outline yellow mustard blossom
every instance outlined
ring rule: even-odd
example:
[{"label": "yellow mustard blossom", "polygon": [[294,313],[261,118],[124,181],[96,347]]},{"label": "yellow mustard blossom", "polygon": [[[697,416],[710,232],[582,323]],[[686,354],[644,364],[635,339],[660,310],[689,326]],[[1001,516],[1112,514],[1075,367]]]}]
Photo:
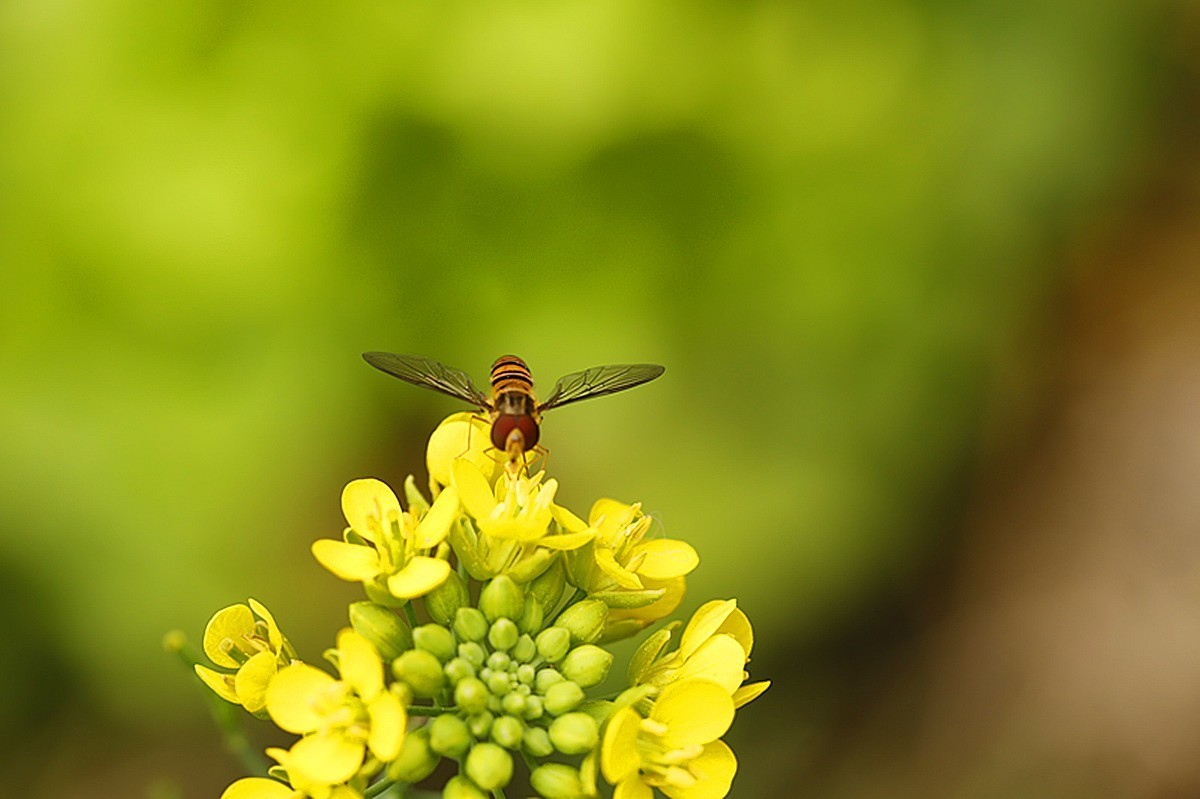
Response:
[{"label": "yellow mustard blossom", "polygon": [[204,632],[203,649],[212,662],[221,667],[236,669],[233,674],[218,671],[200,664],[193,666],[201,680],[223,699],[242,706],[251,713],[259,714],[263,711],[268,684],[278,671],[296,659],[296,652],[280,631],[273,617],[264,605],[251,598],[248,605],[236,604],[218,611],[209,622]]},{"label": "yellow mustard blossom", "polygon": [[351,481],[342,493],[342,508],[349,525],[342,541],[321,538],[312,545],[313,555],[324,567],[342,579],[362,582],[370,599],[385,604],[394,604],[427,594],[444,582],[451,569],[445,558],[433,556],[446,537],[459,512],[458,501],[453,489],[445,489],[423,514],[413,507],[404,512],[395,493],[382,481],[368,478]]},{"label": "yellow mustard blossom", "polygon": [[435,429],[428,442],[426,450],[426,461],[427,469],[434,487],[452,485],[452,463],[459,458],[472,462],[481,472],[490,485],[504,468],[504,460],[490,443],[491,425],[486,417],[476,413],[460,412],[449,416]]},{"label": "yellow mustard blossom", "polygon": [[568,555],[572,582],[590,595],[603,598],[610,608],[604,640],[616,640],[633,634],[673,612],[681,602],[686,588],[685,577],[700,563],[695,549],[683,541],[661,538],[645,540],[653,519],[641,512],[640,504],[629,505],[612,499],[602,499],[593,504],[587,526],[595,532],[595,537],[588,545]]},{"label": "yellow mustard blossom", "polygon": [[381,762],[389,762],[397,757],[404,739],[407,722],[404,700],[396,693],[385,688],[383,664],[375,648],[357,632],[347,629],[339,632],[336,649],[340,681],[307,664],[298,663],[281,670],[272,681],[267,692],[266,705],[272,720],[283,730],[304,736],[286,752],[272,753],[285,768],[292,785],[307,793],[344,784],[360,772],[368,751]]},{"label": "yellow mustard blossom", "polygon": [[600,767],[605,779],[616,787],[612,799],[651,799],[656,788],[671,799],[720,799],[728,794],[737,768],[737,761],[729,747],[719,740],[728,729],[734,717],[734,703],[724,688],[708,680],[692,679],[673,683],[662,690],[645,717],[633,707],[624,707],[616,711],[606,724],[600,752]]},{"label": "yellow mustard blossom", "polygon": [[272,779],[255,777],[239,779],[229,786],[222,794],[220,799],[309,799],[362,799],[362,793],[347,786],[335,786],[331,788],[319,789],[311,794],[294,788]]},{"label": "yellow mustard blossom", "polygon": [[[576,549],[590,541],[594,534],[587,526],[553,502],[558,485],[555,479],[543,481],[544,473],[540,472],[530,476],[502,471],[493,486],[475,464],[465,459],[457,459],[452,466],[452,490],[456,490],[463,508],[473,524],[459,524],[451,534],[452,545],[473,578],[483,581],[504,573],[517,582],[527,582],[544,572],[558,552]],[[559,519],[574,519],[576,523],[565,527]]]},{"label": "yellow mustard blossom", "polygon": [[673,633],[665,630],[646,640],[631,662],[629,678],[632,685],[648,685],[663,688],[677,682],[698,678],[709,680],[722,687],[733,699],[735,707],[740,707],[758,696],[770,686],[769,680],[743,685],[748,676],[744,669],[753,647],[753,631],[748,618],[736,605],[736,599],[711,601],[701,606],[693,615],[679,637],[679,648],[668,654],[662,654]]}]

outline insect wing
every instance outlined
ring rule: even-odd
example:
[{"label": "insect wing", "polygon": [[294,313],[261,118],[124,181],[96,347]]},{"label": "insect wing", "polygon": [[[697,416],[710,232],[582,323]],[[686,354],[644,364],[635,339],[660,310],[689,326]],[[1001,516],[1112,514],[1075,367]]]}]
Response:
[{"label": "insect wing", "polygon": [[381,352],[368,352],[363,354],[364,360],[375,368],[409,383],[443,393],[485,409],[490,408],[489,400],[474,384],[466,372],[427,358]]},{"label": "insect wing", "polygon": [[580,372],[572,373],[560,378],[547,398],[539,407],[539,411],[544,411],[570,403],[623,391],[653,380],[664,373],[665,367],[653,364],[624,364],[594,367]]}]

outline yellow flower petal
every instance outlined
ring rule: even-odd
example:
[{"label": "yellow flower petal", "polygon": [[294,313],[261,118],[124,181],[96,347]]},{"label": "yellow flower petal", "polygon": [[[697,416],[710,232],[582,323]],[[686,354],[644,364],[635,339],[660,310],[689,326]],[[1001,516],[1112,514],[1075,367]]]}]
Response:
[{"label": "yellow flower petal", "polygon": [[635,774],[623,780],[616,785],[612,799],[653,799],[653,790],[643,782]]},{"label": "yellow flower petal", "polygon": [[452,484],[457,492],[459,500],[469,515],[478,520],[486,519],[492,514],[497,505],[495,495],[480,469],[469,461],[461,458],[455,460],[451,468]]},{"label": "yellow flower petal", "polygon": [[668,539],[656,539],[640,543],[634,548],[631,559],[636,562],[637,557],[642,557],[636,569],[637,573],[647,578],[662,580],[683,576],[689,573],[699,565],[699,557],[695,550],[685,542]]},{"label": "yellow flower petal", "polygon": [[739,609],[735,609],[725,620],[718,629],[718,633],[732,635],[742,646],[749,659],[753,645],[753,631],[748,617]]},{"label": "yellow flower petal", "polygon": [[667,730],[662,739],[664,745],[671,749],[700,744],[706,744],[719,738],[729,729],[734,717],[734,708],[730,693],[715,683],[704,680],[694,679],[681,682],[674,682],[664,688],[651,709],[650,719],[664,724]]},{"label": "yellow flower petal", "polygon": [[273,649],[277,652],[283,647],[284,639],[282,634],[273,616],[265,606],[253,598],[249,598],[248,603],[255,614],[265,621],[268,629],[268,639]]},{"label": "yellow flower petal", "polygon": [[411,599],[425,595],[442,584],[448,576],[451,570],[448,562],[439,558],[416,556],[409,561],[402,570],[387,579],[388,591],[394,596],[401,599]]},{"label": "yellow flower petal", "polygon": [[452,485],[452,465],[455,460],[461,458],[474,464],[490,484],[497,477],[502,466],[502,460],[491,451],[490,434],[491,424],[486,418],[474,413],[460,412],[450,416],[437,427],[429,439],[426,452],[426,463],[428,472],[433,480],[443,486]]},{"label": "yellow flower petal", "polygon": [[617,621],[629,619],[639,620],[647,624],[667,616],[674,612],[681,603],[686,592],[686,578],[680,577],[665,581],[642,580],[646,589],[661,589],[665,591],[664,595],[649,605],[639,608],[615,610],[610,614],[610,621]]},{"label": "yellow flower petal", "polygon": [[200,679],[219,696],[229,702],[236,704],[240,704],[238,697],[233,687],[233,675],[224,674],[197,663],[193,669]]},{"label": "yellow flower petal", "polygon": [[383,690],[383,665],[376,649],[365,637],[350,629],[344,629],[337,635],[338,668],[344,682],[351,686],[359,696],[369,702]]},{"label": "yellow flower petal", "polygon": [[631,505],[608,498],[603,498],[596,501],[591,508],[588,521],[589,526],[600,527],[601,535],[612,535],[631,523],[640,512],[640,504]]},{"label": "yellow flower petal", "polygon": [[417,548],[425,550],[435,547],[444,540],[457,516],[459,511],[459,504],[457,492],[451,487],[447,487],[438,495],[430,509],[418,525],[414,534],[414,542]]},{"label": "yellow flower petal", "polygon": [[279,671],[270,682],[266,696],[266,705],[268,712],[277,725],[288,732],[303,734],[319,728],[324,718],[316,709],[316,704],[337,688],[337,681],[325,672],[303,663],[294,663]]},{"label": "yellow flower petal", "polygon": [[549,519],[542,523],[535,516],[514,518],[508,517],[495,518],[494,513],[493,516],[479,520],[479,527],[481,531],[493,538],[523,542],[531,542],[543,537],[548,527]]},{"label": "yellow flower petal", "polygon": [[601,749],[600,761],[601,771],[608,782],[615,785],[623,781],[631,775],[636,775],[641,762],[637,741],[639,733],[641,718],[634,709],[626,707],[617,711],[609,720],[605,728]]},{"label": "yellow flower petal", "polygon": [[264,778],[253,777],[240,779],[228,786],[221,796],[221,799],[292,799],[302,797],[302,794],[275,780]]},{"label": "yellow flower petal", "polygon": [[736,608],[736,600],[712,600],[701,606],[692,616],[684,630],[681,637],[679,652],[680,657],[687,658],[705,641],[715,634],[728,617]]},{"label": "yellow flower petal", "polygon": [[289,775],[294,772],[305,780],[324,785],[333,785],[345,782],[355,775],[362,764],[366,747],[361,743],[352,742],[342,735],[334,733],[308,735],[292,746],[288,760]]},{"label": "yellow flower petal", "polygon": [[551,505],[551,511],[552,517],[556,521],[569,533],[582,533],[589,530],[588,524],[566,508],[558,505]]},{"label": "yellow flower petal", "polygon": [[401,513],[401,506],[394,492],[383,482],[373,478],[353,480],[344,488],[341,501],[344,515],[353,530],[364,538],[377,544],[382,543],[383,537],[392,521],[398,519]]},{"label": "yellow flower petal", "polygon": [[537,540],[538,546],[561,551],[568,551],[577,549],[585,545],[594,538],[594,532],[586,529],[584,531],[564,534],[543,536]]},{"label": "yellow flower petal", "polygon": [[625,569],[616,561],[612,550],[598,546],[595,550],[594,557],[596,566],[620,586],[627,589],[639,590],[643,588],[642,582],[636,574]]},{"label": "yellow flower petal", "polygon": [[703,644],[683,663],[674,679],[681,680],[692,678],[706,679],[716,683],[732,695],[743,682],[746,660],[745,653],[740,644],[731,636],[718,633]]},{"label": "yellow flower petal", "polygon": [[395,760],[399,753],[404,738],[407,722],[406,712],[404,706],[396,695],[385,690],[368,705],[368,713],[370,717],[370,730],[368,740],[368,748],[378,759],[384,762]]},{"label": "yellow flower petal", "polygon": [[271,680],[279,670],[277,656],[271,652],[260,652],[252,657],[239,669],[234,678],[234,687],[239,703],[243,705],[248,712],[255,713],[263,709],[266,702],[266,691]]},{"label": "yellow flower petal", "polygon": [[740,686],[734,693],[732,697],[736,708],[740,708],[759,696],[770,687],[770,681],[761,681]]},{"label": "yellow flower petal", "polygon": [[679,787],[668,785],[659,786],[660,790],[672,799],[722,799],[729,793],[737,768],[736,757],[727,745],[718,740],[705,745],[702,754],[688,762],[687,768],[696,779],[695,783],[686,787]]},{"label": "yellow flower petal", "polygon": [[350,581],[366,581],[375,577],[380,572],[380,562],[378,553],[373,547],[328,539],[319,539],[312,544],[311,549],[313,555],[320,564],[339,578]]},{"label": "yellow flower petal", "polygon": [[244,639],[255,633],[255,623],[250,608],[243,604],[236,604],[218,611],[211,619],[205,629],[202,646],[206,655],[217,665],[230,668],[238,668],[241,664],[221,648],[221,643],[227,639],[232,641],[240,650],[244,645]]}]

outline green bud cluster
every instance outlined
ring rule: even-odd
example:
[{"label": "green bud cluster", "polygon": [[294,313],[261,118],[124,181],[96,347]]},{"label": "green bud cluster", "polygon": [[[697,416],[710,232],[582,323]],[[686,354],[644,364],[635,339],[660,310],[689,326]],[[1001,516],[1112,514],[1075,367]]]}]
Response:
[{"label": "green bud cluster", "polygon": [[[363,628],[388,633],[389,652],[404,649],[392,661],[392,672],[418,698],[434,702],[429,723],[406,737],[399,758],[389,766],[388,777],[413,784],[431,775],[442,757],[460,762],[460,773],[446,784],[442,797],[487,797],[510,783],[516,757],[537,762],[544,758],[586,755],[599,745],[599,721],[585,708],[585,690],[604,681],[614,656],[592,643],[603,630],[607,610],[603,603],[587,600],[572,605],[550,626],[544,626],[545,614],[539,597],[531,591],[529,595],[509,577],[499,575],[482,588],[477,608],[466,604],[466,594],[453,587],[441,592],[429,613],[435,621],[399,633],[389,628],[391,623],[360,611],[359,615],[372,621]],[[579,794],[579,769],[562,763],[537,764],[530,780],[541,796],[556,798]]]}]

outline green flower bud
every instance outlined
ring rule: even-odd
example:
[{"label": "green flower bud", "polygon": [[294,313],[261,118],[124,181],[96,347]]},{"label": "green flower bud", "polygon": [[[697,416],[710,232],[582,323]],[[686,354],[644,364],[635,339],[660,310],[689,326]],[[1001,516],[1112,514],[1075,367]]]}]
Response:
[{"label": "green flower bud", "polygon": [[412,637],[408,627],[388,608],[371,602],[361,601],[353,603],[349,606],[349,618],[352,628],[371,643],[385,661],[391,661],[407,650],[412,649]]},{"label": "green flower bud", "polygon": [[524,712],[527,698],[514,691],[504,696],[501,701],[501,705],[504,712],[512,716],[522,716]]},{"label": "green flower bud", "polygon": [[583,754],[595,748],[599,739],[597,722],[589,714],[576,712],[562,715],[551,724],[549,731],[550,739],[556,749],[564,754],[573,755]]},{"label": "green flower bud", "polygon": [[467,642],[458,645],[458,655],[477,669],[483,668],[485,661],[486,653],[482,646],[474,642]]},{"label": "green flower bud", "polygon": [[514,621],[521,617],[524,605],[524,594],[520,587],[510,578],[504,575],[500,575],[491,580],[481,593],[479,601],[479,608],[490,623],[499,618],[505,618]]},{"label": "green flower bud", "polygon": [[506,672],[511,664],[511,658],[506,652],[494,652],[486,658],[487,667],[494,672]]},{"label": "green flower bud", "polygon": [[604,629],[608,614],[608,606],[600,600],[590,599],[584,599],[569,607],[559,616],[554,625],[568,630],[571,636],[572,643],[590,643],[598,640]]},{"label": "green flower bud", "polygon": [[446,783],[442,793],[443,799],[491,799],[488,795],[464,776],[455,776]]},{"label": "green flower bud", "polygon": [[585,713],[593,718],[599,726],[602,726],[614,712],[616,708],[615,703],[610,700],[591,699],[584,702],[578,706],[577,711],[581,713]]},{"label": "green flower bud", "polygon": [[420,516],[423,516],[431,507],[430,503],[421,492],[417,486],[413,475],[408,475],[404,482],[404,490],[409,508],[414,511]]},{"label": "green flower bud", "polygon": [[575,647],[566,657],[560,666],[562,672],[566,678],[578,684],[583,688],[588,688],[600,684],[607,676],[613,660],[613,654],[597,646],[588,644]]},{"label": "green flower bud", "polygon": [[516,675],[519,683],[526,686],[532,685],[536,676],[537,671],[534,666],[528,663],[522,663],[517,669]]},{"label": "green flower bud", "polygon": [[584,698],[584,691],[576,683],[564,680],[549,687],[543,698],[543,703],[546,711],[552,715],[558,716],[575,709]]},{"label": "green flower bud", "polygon": [[568,765],[556,763],[548,763],[540,766],[533,770],[530,777],[531,786],[545,799],[576,799],[584,794],[582,784],[578,770]]},{"label": "green flower bud", "polygon": [[492,647],[497,650],[508,651],[515,645],[519,637],[520,633],[515,623],[507,618],[500,618],[495,621],[489,631],[488,640]]},{"label": "green flower bud", "polygon": [[534,659],[538,653],[534,639],[527,633],[521,635],[514,646],[512,647],[511,654],[514,659],[521,663],[528,663]]},{"label": "green flower bud", "polygon": [[529,634],[535,633],[541,629],[544,621],[544,609],[540,600],[535,596],[527,596],[525,606],[523,612],[517,623],[521,632]]},{"label": "green flower bud", "polygon": [[459,657],[454,657],[443,669],[444,673],[452,685],[456,685],[462,680],[475,676],[475,669],[466,659]]},{"label": "green flower bud", "polygon": [[453,626],[453,631],[460,641],[482,642],[486,636],[488,631],[488,621],[480,610],[470,607],[461,607],[456,611]]},{"label": "green flower bud", "polygon": [[509,783],[513,774],[513,761],[511,755],[498,745],[486,742],[473,745],[466,759],[465,766],[466,775],[477,785],[486,791],[503,787]]},{"label": "green flower bud", "polygon": [[523,748],[531,755],[539,758],[548,756],[553,753],[554,749],[546,729],[539,727],[527,727],[523,739]]},{"label": "green flower bud", "polygon": [[565,679],[558,671],[552,668],[544,668],[539,670],[535,678],[534,687],[538,693],[544,695],[552,685],[561,682]]},{"label": "green flower bud", "polygon": [[527,697],[532,694],[532,690],[530,686],[519,682],[512,689],[514,693]]},{"label": "green flower bud", "polygon": [[496,697],[501,697],[508,693],[512,687],[509,675],[505,672],[495,672],[487,679],[486,684],[491,693]]},{"label": "green flower bud", "polygon": [[456,651],[456,643],[452,634],[448,629],[437,624],[426,624],[414,629],[412,634],[415,647],[433,654],[440,661],[444,663],[455,657]]},{"label": "green flower bud", "polygon": [[557,626],[551,626],[537,635],[536,644],[538,653],[548,662],[556,663],[563,658],[570,649],[571,635],[567,629]]},{"label": "green flower bud", "polygon": [[491,728],[491,737],[494,742],[507,749],[515,749],[521,745],[525,728],[524,724],[517,718],[509,714],[496,719]]},{"label": "green flower bud", "polygon": [[467,723],[469,728],[476,739],[483,739],[487,738],[492,726],[494,717],[489,711],[484,710],[468,717]]},{"label": "green flower bud", "polygon": [[528,720],[535,720],[542,717],[544,713],[544,706],[543,699],[538,696],[526,696],[524,718]]},{"label": "green flower bud", "polygon": [[490,692],[485,684],[477,678],[462,679],[455,687],[454,694],[455,701],[459,708],[469,713],[476,713],[487,709]]},{"label": "green flower bud", "polygon": [[430,748],[428,728],[424,727],[408,732],[405,736],[397,759],[389,765],[387,775],[389,779],[412,784],[420,782],[428,777],[436,768],[440,760],[439,755]]},{"label": "green flower bud", "polygon": [[429,741],[430,747],[433,751],[450,758],[459,758],[470,748],[472,741],[471,733],[466,722],[457,716],[450,714],[443,714],[434,718],[429,725]]},{"label": "green flower bud", "polygon": [[424,597],[425,606],[431,618],[440,625],[449,626],[455,619],[458,610],[469,604],[469,595],[467,586],[462,577],[452,570],[444,582]]},{"label": "green flower bud", "polygon": [[433,697],[440,691],[444,683],[444,677],[440,661],[432,654],[424,650],[414,649],[404,653],[393,661],[392,668],[394,675],[408,685],[416,696],[425,697]]},{"label": "green flower bud", "polygon": [[556,607],[562,596],[566,583],[566,572],[564,564],[561,558],[556,558],[544,572],[528,584],[529,594],[537,598],[543,609]]},{"label": "green flower bud", "polygon": [[502,707],[501,698],[493,694],[489,696],[488,705],[488,709],[491,713],[496,714],[502,713]]}]

